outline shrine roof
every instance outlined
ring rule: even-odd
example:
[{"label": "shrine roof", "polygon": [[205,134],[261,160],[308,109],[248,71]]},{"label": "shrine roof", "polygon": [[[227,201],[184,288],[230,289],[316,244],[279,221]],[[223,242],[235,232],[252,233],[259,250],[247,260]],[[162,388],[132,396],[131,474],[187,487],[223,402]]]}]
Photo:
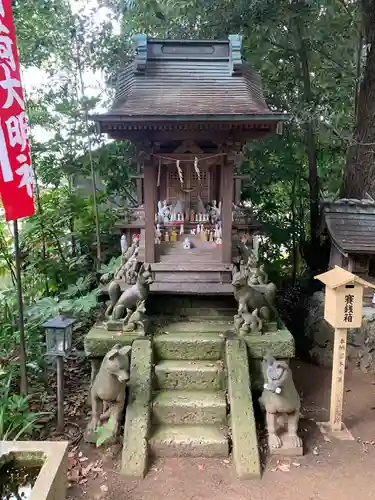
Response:
[{"label": "shrine roof", "polygon": [[184,120],[189,121],[255,121],[276,123],[288,119],[287,115],[269,109],[264,98],[260,76],[242,61],[241,51],[242,39],[239,35],[230,35],[227,40],[186,40],[182,41],[149,39],[146,35],[139,35],[135,38],[137,45],[135,58],[119,74],[113,106],[109,112],[99,115],[92,115],[92,119],[100,124],[101,128],[110,122],[129,123]]},{"label": "shrine roof", "polygon": [[338,249],[345,255],[356,253],[361,254],[370,254],[375,253],[375,202],[371,200],[342,199],[335,202],[323,204],[323,212],[324,224],[327,229],[331,239]]},{"label": "shrine roof", "polygon": [[366,287],[375,288],[375,287],[372,283],[368,282],[346,270],[336,265],[334,268],[326,272],[314,277],[331,289],[335,289],[348,284],[352,284],[357,283],[361,285]]}]

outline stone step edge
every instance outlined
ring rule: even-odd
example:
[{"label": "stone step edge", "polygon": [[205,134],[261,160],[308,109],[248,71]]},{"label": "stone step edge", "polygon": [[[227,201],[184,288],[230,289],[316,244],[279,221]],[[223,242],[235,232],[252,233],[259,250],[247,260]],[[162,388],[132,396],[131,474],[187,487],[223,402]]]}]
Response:
[{"label": "stone step edge", "polygon": [[225,457],[229,455],[229,445],[228,430],[227,426],[212,424],[166,424],[162,425],[152,425],[150,434],[149,443],[151,452],[158,456],[164,456],[217,457]]},{"label": "stone step edge", "polygon": [[[202,408],[215,406],[220,407],[227,406],[225,390],[210,391],[206,390],[197,391],[186,389],[188,390],[180,390],[167,389],[165,390],[154,391],[152,397],[152,406],[165,407],[165,408],[169,407],[192,408],[190,407]],[[167,396],[163,401],[162,395]]]}]

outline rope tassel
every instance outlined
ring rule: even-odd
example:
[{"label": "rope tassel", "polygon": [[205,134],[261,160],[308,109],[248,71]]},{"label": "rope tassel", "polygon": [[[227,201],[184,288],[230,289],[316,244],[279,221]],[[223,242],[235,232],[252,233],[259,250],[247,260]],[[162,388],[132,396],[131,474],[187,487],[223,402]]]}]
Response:
[{"label": "rope tassel", "polygon": [[180,166],[180,160],[176,160],[176,166],[178,173],[181,185],[182,187],[184,183],[183,176],[183,172],[181,167]]},{"label": "rope tassel", "polygon": [[199,158],[195,157],[194,162],[194,169],[197,175],[197,177],[200,183],[201,179],[200,172],[198,165],[198,159]]},{"label": "rope tassel", "polygon": [[160,185],[160,182],[161,168],[162,161],[160,157],[159,159],[158,171],[157,180],[157,187],[161,186]]}]

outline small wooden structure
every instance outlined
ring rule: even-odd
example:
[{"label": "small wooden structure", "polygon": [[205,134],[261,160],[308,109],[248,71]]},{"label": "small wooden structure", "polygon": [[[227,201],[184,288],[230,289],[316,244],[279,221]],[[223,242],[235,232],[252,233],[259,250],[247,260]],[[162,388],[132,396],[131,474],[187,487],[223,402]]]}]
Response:
[{"label": "small wooden structure", "polygon": [[370,265],[371,257],[375,255],[375,202],[368,199],[359,200],[353,199],[341,199],[334,202],[324,203],[323,208],[323,222],[332,243],[331,248],[329,267],[332,268],[336,265],[347,269],[367,280],[370,274]]},{"label": "small wooden structure", "polygon": [[[155,282],[150,290],[162,293],[232,293],[231,280],[231,264],[238,256],[237,244],[241,236],[259,230],[259,224],[245,207],[239,207],[242,178],[238,170],[241,163],[243,147],[248,140],[262,139],[274,134],[287,116],[270,110],[265,103],[260,77],[242,62],[241,51],[242,40],[240,35],[230,35],[227,40],[156,40],[140,34],[136,39],[136,52],[134,60],[123,69],[119,76],[115,100],[109,112],[91,117],[97,124],[98,130],[115,139],[132,141],[138,150],[137,194],[140,205],[133,220],[127,220],[118,225],[121,229],[140,233],[139,261],[151,264]],[[173,207],[183,207],[180,221],[162,222],[160,230],[168,233],[168,240],[178,240],[181,223],[185,227],[180,239],[190,236],[191,230],[197,228],[197,217],[200,212],[209,211],[214,199],[220,208],[221,236],[220,245],[192,236],[193,249],[184,251],[181,241],[162,241],[160,245],[155,243],[155,228],[158,212],[158,203],[164,200]],[[210,222],[204,219],[204,225],[209,226]]]},{"label": "small wooden structure", "polygon": [[363,291],[364,287],[370,287],[375,288],[371,283],[369,283],[339,266],[335,266],[335,268],[328,271],[315,277],[325,285],[325,304],[324,319],[335,329],[331,392],[330,413],[330,420],[326,426],[331,433],[340,433],[338,436],[342,439],[350,439],[351,435],[347,432],[342,433],[345,428],[342,421],[344,388],[344,381],[346,358],[347,332],[347,328],[359,328],[362,323]]}]

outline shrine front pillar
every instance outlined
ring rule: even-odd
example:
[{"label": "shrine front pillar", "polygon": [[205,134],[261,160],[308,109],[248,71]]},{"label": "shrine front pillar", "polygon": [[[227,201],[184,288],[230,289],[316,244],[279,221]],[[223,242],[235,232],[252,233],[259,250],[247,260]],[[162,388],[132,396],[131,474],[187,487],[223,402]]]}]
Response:
[{"label": "shrine front pillar", "polygon": [[233,162],[226,159],[222,162],[221,175],[221,184],[222,206],[221,210],[222,226],[222,262],[229,264],[232,262],[232,214],[233,190],[234,186],[233,179]]},{"label": "shrine front pillar", "polygon": [[155,262],[155,218],[156,196],[156,171],[152,159],[145,161],[144,168],[144,201],[145,223],[145,261],[147,264]]}]

